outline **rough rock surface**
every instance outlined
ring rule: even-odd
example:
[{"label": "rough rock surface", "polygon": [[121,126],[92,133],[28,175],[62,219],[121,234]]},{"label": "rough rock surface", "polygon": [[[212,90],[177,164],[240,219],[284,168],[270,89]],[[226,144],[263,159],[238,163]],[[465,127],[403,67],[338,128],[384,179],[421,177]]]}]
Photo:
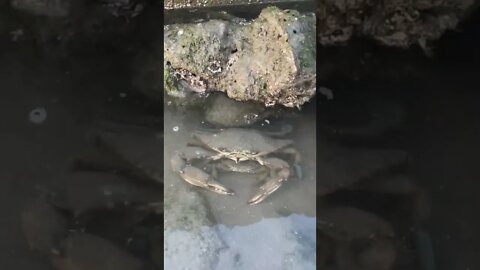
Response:
[{"label": "rough rock surface", "polygon": [[166,269],[188,269],[189,266],[195,265],[195,269],[203,270],[212,269],[217,257],[216,253],[225,246],[217,232],[211,227],[212,223],[208,217],[209,213],[200,195],[194,191],[188,189],[183,185],[170,186],[165,194],[164,217],[164,251],[165,265]]},{"label": "rough rock surface", "polygon": [[272,3],[293,2],[307,2],[312,0],[165,0],[164,3],[164,8],[167,9],[190,8],[191,7],[209,7],[216,6],[237,5],[244,5]]},{"label": "rough rock surface", "polygon": [[317,17],[317,29],[319,41],[322,45],[335,45],[346,42],[353,36],[363,36],[375,39],[384,45],[389,46],[406,48],[413,44],[417,43],[424,48],[427,48],[427,42],[438,39],[446,30],[454,29],[467,12],[473,8],[475,0],[456,0],[452,1],[444,0],[423,0],[419,1],[397,0],[378,1],[370,0],[350,1],[346,0],[329,0],[318,2]]},{"label": "rough rock surface", "polygon": [[[165,89],[168,94],[174,96],[183,96],[182,91],[204,92],[211,91],[219,91],[226,92],[229,97],[239,101],[253,100],[261,102],[268,106],[279,104],[289,107],[300,106],[306,102],[315,94],[316,68],[315,14],[304,14],[291,10],[281,10],[275,7],[268,7],[263,10],[257,19],[249,22],[239,19],[227,20],[214,20],[193,24],[177,24],[165,26],[164,39],[164,79]],[[178,87],[178,85],[187,85],[187,87]]]}]

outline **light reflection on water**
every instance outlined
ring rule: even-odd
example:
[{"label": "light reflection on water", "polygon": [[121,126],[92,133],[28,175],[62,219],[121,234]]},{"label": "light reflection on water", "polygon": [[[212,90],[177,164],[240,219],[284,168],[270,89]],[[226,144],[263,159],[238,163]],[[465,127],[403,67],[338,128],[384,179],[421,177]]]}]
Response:
[{"label": "light reflection on water", "polygon": [[[231,227],[220,224],[212,227],[203,226],[201,230],[202,239],[207,242],[212,241],[212,237],[218,236],[222,241],[222,247],[217,250],[218,258],[213,264],[213,269],[249,270],[254,269],[316,269],[316,218],[293,214],[287,217],[273,218],[265,218],[256,223],[243,226],[235,226]],[[167,250],[165,254],[165,269],[197,269],[201,263],[198,259],[202,254],[202,246],[193,245],[197,237],[194,232],[182,231],[166,231],[165,236],[165,244],[169,246],[176,246],[176,251]]]}]

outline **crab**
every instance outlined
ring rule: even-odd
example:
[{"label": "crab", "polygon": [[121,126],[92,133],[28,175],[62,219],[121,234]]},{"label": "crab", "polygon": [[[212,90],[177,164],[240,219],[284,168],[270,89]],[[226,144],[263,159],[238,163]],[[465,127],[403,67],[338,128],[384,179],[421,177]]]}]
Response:
[{"label": "crab", "polygon": [[[300,160],[300,155],[294,147],[294,142],[289,139],[276,138],[271,134],[263,133],[257,130],[238,128],[231,128],[214,132],[210,131],[198,131],[193,133],[193,140],[187,144],[185,151],[181,152],[177,151],[171,158],[172,169],[179,174],[182,179],[191,184],[223,195],[235,195],[234,191],[226,187],[217,181],[217,169],[246,173],[259,173],[263,170],[267,172],[267,179],[255,195],[248,200],[248,204],[255,205],[263,201],[271,194],[281,187],[291,177],[290,163],[274,155],[292,156],[296,165]],[[212,166],[212,173],[210,174],[192,164],[196,161],[205,161]]]}]

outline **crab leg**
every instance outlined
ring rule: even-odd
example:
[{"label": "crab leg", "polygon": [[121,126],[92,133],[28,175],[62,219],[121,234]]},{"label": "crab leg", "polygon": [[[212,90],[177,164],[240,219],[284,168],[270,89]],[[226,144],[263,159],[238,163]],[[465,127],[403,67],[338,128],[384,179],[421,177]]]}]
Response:
[{"label": "crab leg", "polygon": [[177,152],[171,159],[171,163],[172,169],[178,173],[182,179],[191,184],[195,186],[201,187],[222,195],[232,195],[236,194],[233,191],[222,185],[218,182],[211,176],[202,170],[196,167],[186,164],[184,159]]},{"label": "crab leg", "polygon": [[186,165],[178,174],[187,182],[193,185],[204,188],[219,194],[226,195],[234,195],[235,193],[231,190],[222,185],[211,177],[211,176],[202,170],[193,166]]},{"label": "crab leg", "polygon": [[251,205],[255,205],[265,200],[268,196],[274,192],[283,185],[283,183],[287,181],[290,175],[290,169],[288,163],[280,159],[276,158],[267,158],[263,160],[264,164],[272,170],[274,176],[269,179],[265,184],[260,187],[258,192],[247,202]]}]

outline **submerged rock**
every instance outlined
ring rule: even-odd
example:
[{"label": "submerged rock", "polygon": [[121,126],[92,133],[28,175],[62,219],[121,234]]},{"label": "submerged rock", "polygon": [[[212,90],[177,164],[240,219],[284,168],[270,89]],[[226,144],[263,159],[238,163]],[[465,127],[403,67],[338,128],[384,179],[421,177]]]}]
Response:
[{"label": "submerged rock", "polygon": [[51,205],[43,198],[39,198],[29,202],[21,214],[22,226],[28,244],[31,249],[45,254],[56,253],[59,245],[60,240],[64,238],[67,234],[67,220]]},{"label": "submerged rock", "polygon": [[161,200],[161,191],[155,187],[149,187],[143,186],[128,179],[114,174],[99,172],[76,172],[69,175],[67,182],[66,195],[67,206],[72,210],[76,216],[94,210],[112,208],[117,205],[122,205],[130,203],[140,203],[147,204],[157,202]]},{"label": "submerged rock", "polygon": [[216,263],[218,254],[224,247],[217,233],[213,228],[206,226],[195,232],[191,232],[186,230],[165,230],[164,233],[164,264],[165,269],[190,269],[207,270],[214,269],[215,261]]},{"label": "submerged rock", "polygon": [[206,109],[205,114],[205,119],[210,123],[216,126],[233,127],[247,126],[258,122],[275,113],[274,111],[269,108],[265,108],[262,104],[255,102],[241,102],[230,99],[224,95],[219,95],[214,97],[214,98]]},{"label": "submerged rock", "polygon": [[[165,269],[190,269],[193,265],[195,269],[204,270],[212,269],[213,266],[217,259],[217,253],[225,246],[217,231],[212,228],[212,222],[209,217],[209,209],[205,206],[205,202],[201,196],[194,191],[188,189],[183,185],[169,186],[165,191],[164,220],[164,242],[163,257],[165,260]],[[161,253],[155,256],[161,256]]]},{"label": "submerged rock", "polygon": [[53,256],[52,261],[57,270],[141,270],[145,269],[144,262],[130,254],[129,252],[107,240],[96,236],[85,233],[73,233],[65,240],[64,247],[64,252],[62,256]]},{"label": "submerged rock", "polygon": [[320,210],[320,214],[317,223],[317,227],[328,236],[343,241],[351,241],[363,239],[372,239],[378,237],[395,237],[395,232],[391,224],[380,217],[360,209],[349,207],[336,207],[334,208],[328,208]]},{"label": "submerged rock", "polygon": [[315,95],[316,73],[316,58],[315,17],[313,13],[303,14],[293,10],[284,10],[274,7],[268,7],[263,10],[257,19],[248,22],[237,18],[228,21],[224,20],[214,20],[193,24],[177,24],[164,26],[164,80],[165,90],[170,96],[185,97],[187,92],[205,93],[211,91],[221,91],[226,93],[229,97],[238,101],[255,101],[263,103],[267,106],[279,104],[289,107],[299,107]]}]

